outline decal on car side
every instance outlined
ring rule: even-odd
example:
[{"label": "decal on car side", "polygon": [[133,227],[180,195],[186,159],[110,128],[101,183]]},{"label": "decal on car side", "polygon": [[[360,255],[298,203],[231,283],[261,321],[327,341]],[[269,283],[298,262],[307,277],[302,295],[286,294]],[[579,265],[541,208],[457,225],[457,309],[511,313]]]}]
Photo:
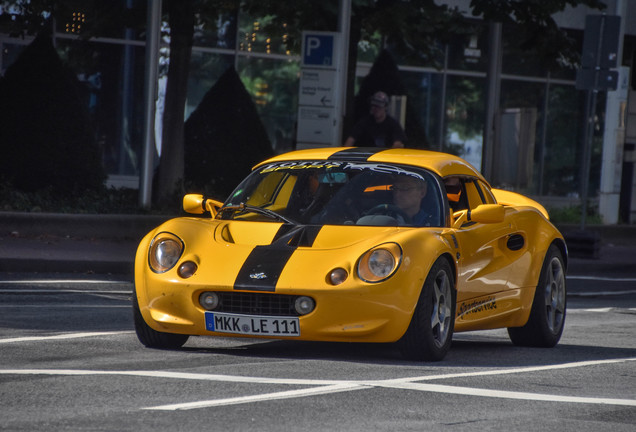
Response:
[{"label": "decal on car side", "polygon": [[494,296],[490,296],[483,299],[464,302],[458,305],[457,309],[458,311],[457,316],[460,318],[466,315],[479,313],[480,312],[497,309],[497,304],[496,300]]}]

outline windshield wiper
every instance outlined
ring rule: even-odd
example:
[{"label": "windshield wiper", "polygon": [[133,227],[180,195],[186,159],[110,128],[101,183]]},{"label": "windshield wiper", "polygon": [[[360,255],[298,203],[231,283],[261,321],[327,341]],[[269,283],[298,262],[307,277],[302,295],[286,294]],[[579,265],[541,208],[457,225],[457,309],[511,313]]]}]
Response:
[{"label": "windshield wiper", "polygon": [[257,213],[273,219],[279,220],[286,223],[294,225],[298,225],[297,222],[282,215],[271,210],[264,208],[248,205],[244,203],[241,203],[237,205],[228,205],[221,208],[219,212],[224,214],[229,210],[232,214],[239,213],[243,213],[248,212]]}]

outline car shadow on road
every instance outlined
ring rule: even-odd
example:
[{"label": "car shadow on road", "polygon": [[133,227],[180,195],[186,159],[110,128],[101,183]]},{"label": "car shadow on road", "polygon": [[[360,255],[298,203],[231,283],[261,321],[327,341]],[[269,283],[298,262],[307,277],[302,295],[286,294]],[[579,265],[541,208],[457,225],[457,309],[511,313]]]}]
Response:
[{"label": "car shadow on road", "polygon": [[636,358],[636,349],[626,348],[560,344],[553,348],[515,347],[510,341],[502,338],[480,339],[464,339],[454,340],[451,348],[445,359],[439,362],[425,362],[404,360],[397,344],[288,341],[267,341],[248,339],[222,348],[214,347],[215,338],[202,338],[195,346],[187,344],[182,350],[189,353],[212,354],[265,359],[312,360],[400,366],[429,365],[438,365],[446,367],[516,367],[550,365],[566,363],[615,359]]}]

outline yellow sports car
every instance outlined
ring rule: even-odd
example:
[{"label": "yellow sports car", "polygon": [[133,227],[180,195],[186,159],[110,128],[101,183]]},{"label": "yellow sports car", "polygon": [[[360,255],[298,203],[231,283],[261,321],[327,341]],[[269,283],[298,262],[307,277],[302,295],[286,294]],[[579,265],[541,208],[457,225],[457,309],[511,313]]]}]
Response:
[{"label": "yellow sports car", "polygon": [[406,359],[441,360],[449,350],[454,332],[506,328],[515,345],[552,347],[557,344],[563,331],[566,312],[566,284],[567,248],[561,233],[549,222],[547,212],[539,203],[516,193],[491,188],[481,174],[467,162],[450,154],[412,149],[332,148],[300,150],[276,156],[259,164],[223,203],[192,194],[184,196],[183,209],[194,216],[171,219],[144,236],[136,253],[133,305],[136,334],[143,345],[158,348],[179,348],[192,335],[358,342],[397,342]]}]

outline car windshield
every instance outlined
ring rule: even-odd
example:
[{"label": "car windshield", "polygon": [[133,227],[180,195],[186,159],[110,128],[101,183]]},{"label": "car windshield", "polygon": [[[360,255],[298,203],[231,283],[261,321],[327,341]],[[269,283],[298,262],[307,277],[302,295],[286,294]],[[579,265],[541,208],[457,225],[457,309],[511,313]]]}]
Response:
[{"label": "car windshield", "polygon": [[427,171],[398,165],[335,161],[291,161],[271,163],[261,167],[249,175],[230,196],[217,216],[218,218],[305,224],[410,226],[442,226],[445,220],[441,196],[440,183],[434,175]]}]

